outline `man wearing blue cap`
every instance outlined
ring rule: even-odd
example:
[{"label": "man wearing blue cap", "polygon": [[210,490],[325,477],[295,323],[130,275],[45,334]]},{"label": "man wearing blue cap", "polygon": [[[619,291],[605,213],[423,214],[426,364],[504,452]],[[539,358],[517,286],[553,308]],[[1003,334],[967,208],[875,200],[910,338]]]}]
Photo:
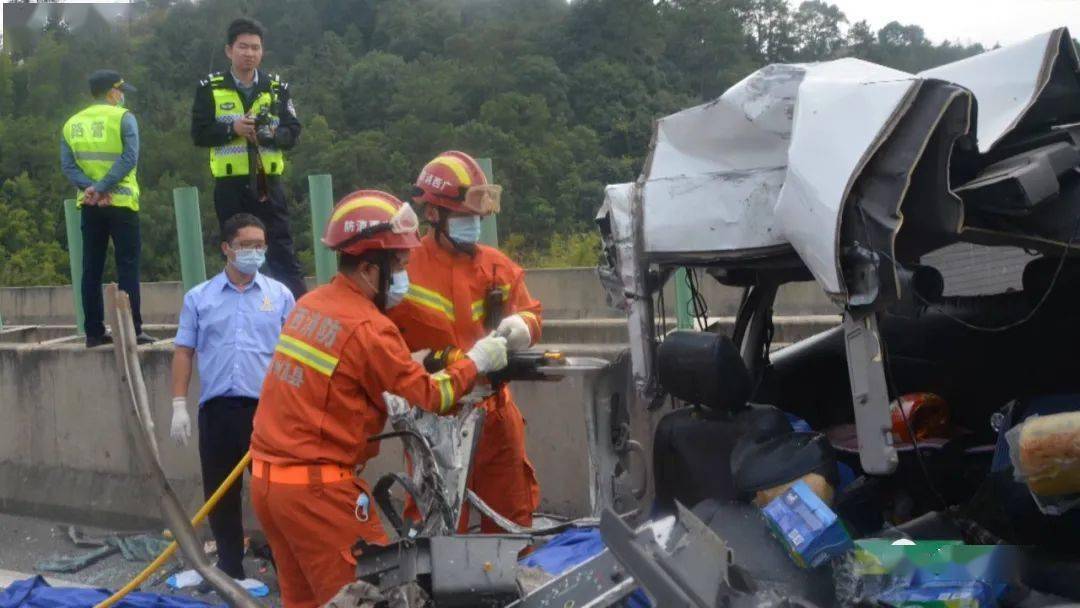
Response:
[{"label": "man wearing blue cap", "polygon": [[89,84],[94,103],[69,119],[64,125],[60,149],[61,167],[64,174],[78,190],[77,203],[81,210],[81,226],[83,238],[83,273],[81,286],[85,319],[86,346],[90,348],[113,342],[105,332],[102,279],[109,240],[113,240],[119,285],[130,297],[137,340],[141,344],[155,342],[153,338],[142,331],[139,291],[140,234],[138,213],[139,205],[139,189],[136,176],[139,148],[138,126],[133,114],[124,108],[125,94],[136,91],[115,70],[97,70],[90,75]]}]

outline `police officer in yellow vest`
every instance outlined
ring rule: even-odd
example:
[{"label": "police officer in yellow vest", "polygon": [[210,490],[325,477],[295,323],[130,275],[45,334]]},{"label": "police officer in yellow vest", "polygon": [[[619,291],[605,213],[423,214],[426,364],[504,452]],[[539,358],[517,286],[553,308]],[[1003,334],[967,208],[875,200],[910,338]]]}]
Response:
[{"label": "police officer in yellow vest", "polygon": [[239,213],[251,213],[266,225],[268,251],[265,273],[285,284],[298,300],[306,291],[301,268],[296,257],[290,232],[285,191],[280,179],[287,165],[283,151],[296,146],[301,130],[290,95],[288,84],[275,75],[258,70],[263,52],[264,30],[258,22],[247,18],[233,20],[228,29],[225,52],[231,63],[231,70],[212,73],[199,83],[192,110],[191,135],[195,145],[209,148],[210,170],[215,179],[214,202],[220,228],[231,217]]},{"label": "police officer in yellow vest", "polygon": [[139,137],[137,123],[133,114],[124,108],[125,94],[136,91],[115,70],[99,70],[90,75],[89,82],[94,103],[69,119],[64,125],[61,143],[61,170],[78,191],[77,203],[81,210],[81,227],[83,239],[83,274],[81,287],[85,320],[86,344],[88,348],[113,342],[105,333],[102,279],[109,240],[113,241],[119,285],[130,297],[138,343],[149,343],[155,340],[143,332],[140,312],[139,271],[141,239],[139,225],[139,187],[135,177],[139,151]]}]

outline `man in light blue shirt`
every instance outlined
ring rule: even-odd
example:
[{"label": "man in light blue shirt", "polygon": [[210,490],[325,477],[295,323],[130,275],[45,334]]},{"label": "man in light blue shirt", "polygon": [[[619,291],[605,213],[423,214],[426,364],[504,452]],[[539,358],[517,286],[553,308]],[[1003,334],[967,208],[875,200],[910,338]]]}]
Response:
[{"label": "man in light blue shirt", "polygon": [[[199,399],[199,448],[205,497],[209,497],[247,453],[259,394],[284,323],[295,304],[291,291],[283,284],[257,271],[266,259],[266,230],[261,221],[251,214],[236,214],[224,224],[222,250],[228,261],[223,272],[191,289],[185,296],[176,337],[173,364],[173,412],[171,436],[185,446],[191,436],[191,423],[187,408],[187,396],[193,360],[197,358],[201,388]],[[237,483],[224,496],[208,517],[217,544],[218,568],[239,581],[245,580],[242,561],[244,550],[241,493],[241,484]]]}]

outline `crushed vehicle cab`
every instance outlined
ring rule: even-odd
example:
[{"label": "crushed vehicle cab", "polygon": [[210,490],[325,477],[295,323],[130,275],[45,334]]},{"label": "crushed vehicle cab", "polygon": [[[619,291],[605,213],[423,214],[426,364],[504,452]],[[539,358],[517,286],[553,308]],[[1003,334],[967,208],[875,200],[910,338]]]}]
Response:
[{"label": "crushed vehicle cab", "polygon": [[[834,508],[857,538],[893,530],[916,539],[958,539],[973,544],[1009,544],[1033,547],[1025,582],[1046,592],[1080,600],[1080,538],[1080,436],[1073,425],[1080,413],[1080,194],[1080,62],[1071,36],[1065,28],[915,75],[851,58],[815,64],[772,65],[755,72],[713,101],[657,120],[646,166],[637,182],[609,186],[597,219],[605,244],[600,273],[611,303],[628,315],[634,385],[651,407],[666,407],[668,397],[684,405],[661,418],[653,448],[657,506],[747,500],[760,488],[823,471],[820,462],[835,461],[841,475],[822,475]],[[667,332],[663,288],[678,267],[743,291],[731,336],[703,323],[696,332]],[[772,343],[774,302],[785,284],[814,281],[836,306],[840,321],[835,328],[777,350]],[[808,437],[768,444],[779,413]],[[1062,421],[1037,430],[1030,421],[1059,413]],[[746,448],[748,434],[761,438]]]}]

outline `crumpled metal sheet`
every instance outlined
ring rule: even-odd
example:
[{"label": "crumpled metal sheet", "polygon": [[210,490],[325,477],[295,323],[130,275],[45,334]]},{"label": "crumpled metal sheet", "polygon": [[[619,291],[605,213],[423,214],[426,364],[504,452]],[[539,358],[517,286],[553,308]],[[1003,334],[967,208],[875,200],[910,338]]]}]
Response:
[{"label": "crumpled metal sheet", "polygon": [[978,101],[977,131],[979,151],[985,153],[1008,136],[1013,129],[1022,121],[1050,81],[1052,66],[1062,49],[1069,54],[1074,63],[1078,62],[1076,49],[1066,28],[1060,28],[1031,37],[1027,40],[919,73],[919,77],[939,79],[959,84],[972,91]]},{"label": "crumpled metal sheet", "polygon": [[874,151],[884,140],[910,105],[920,84],[915,76],[857,59],[844,59],[816,65],[809,70],[800,87],[786,175],[775,209],[777,223],[783,238],[789,241],[825,291],[830,294],[845,293],[840,271],[839,246],[840,218],[853,184]]},{"label": "crumpled metal sheet", "polygon": [[420,586],[414,582],[408,583],[392,589],[384,593],[374,585],[361,581],[356,581],[343,587],[330,601],[325,604],[323,608],[423,608],[431,605],[430,599]]},{"label": "crumpled metal sheet", "polygon": [[419,444],[420,439],[414,436],[403,436],[404,445],[413,465],[409,477],[419,492],[420,509],[425,515],[423,534],[429,535],[452,532],[452,525],[433,515],[438,493],[450,509],[452,522],[457,522],[465,503],[466,485],[471,468],[472,458],[486,412],[481,408],[467,404],[456,415],[440,416],[409,405],[404,400],[387,402],[391,426],[397,431],[406,431],[423,436],[427,449]]},{"label": "crumpled metal sheet", "polygon": [[601,231],[604,242],[604,259],[597,270],[609,304],[627,314],[629,339],[632,351],[632,375],[635,386],[640,393],[647,393],[652,366],[652,350],[646,347],[654,341],[653,319],[654,315],[652,296],[646,283],[646,263],[638,254],[638,236],[640,232],[640,218],[635,215],[635,207],[640,208],[635,198],[635,183],[609,185],[605,191],[605,199],[596,219]]},{"label": "crumpled metal sheet", "polygon": [[657,120],[653,149],[642,176],[640,198],[644,252],[649,255],[684,254],[783,246],[786,241],[775,228],[773,208],[783,182],[797,93],[808,67],[800,65],[772,65],[759,70],[731,88],[717,100]]},{"label": "crumpled metal sheet", "polygon": [[640,294],[632,287],[638,283],[637,268],[640,264],[634,259],[634,227],[631,215],[633,183],[607,185],[603,203],[595,219],[600,227],[604,244],[604,257],[598,268],[601,283],[605,289],[606,300],[608,305],[624,312],[628,311],[631,299],[647,294]]},{"label": "crumpled metal sheet", "polygon": [[[657,120],[650,156],[630,198],[638,235],[633,254],[641,261],[674,265],[689,262],[736,261],[789,252],[792,247],[826,292],[843,305],[849,298],[840,267],[841,231],[844,210],[853,204],[852,189],[876,151],[892,136],[925,82],[931,79],[961,84],[975,99],[977,123],[972,128],[980,153],[1029,132],[1049,129],[1051,122],[1072,116],[1080,85],[1074,80],[1078,59],[1067,30],[1061,28],[1020,43],[915,75],[850,58],[815,64],[771,65],[752,74],[715,100]],[[624,287],[631,289],[630,277],[623,277]]]}]

